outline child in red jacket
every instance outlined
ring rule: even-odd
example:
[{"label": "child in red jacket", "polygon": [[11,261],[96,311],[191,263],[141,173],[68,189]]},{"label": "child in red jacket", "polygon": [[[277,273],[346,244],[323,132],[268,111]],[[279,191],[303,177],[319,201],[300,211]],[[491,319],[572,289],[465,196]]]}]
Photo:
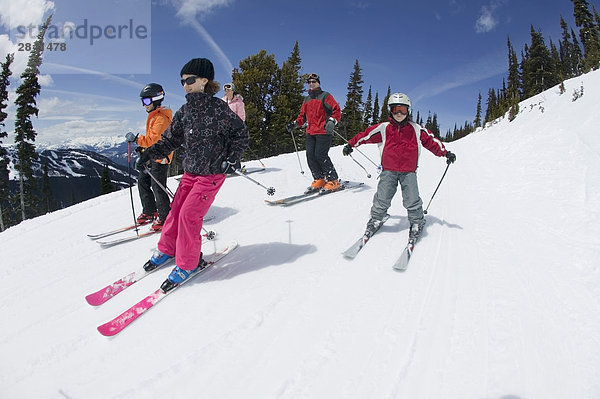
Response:
[{"label": "child in red jacket", "polygon": [[410,224],[409,239],[415,242],[421,235],[425,222],[421,199],[419,193],[416,172],[421,146],[426,148],[435,155],[440,157],[445,156],[448,163],[454,162],[456,158],[454,154],[446,150],[442,142],[435,138],[433,134],[410,119],[411,102],[408,96],[402,93],[393,93],[388,100],[390,115],[389,122],[383,122],[372,126],[354,136],[343,149],[343,154],[348,155],[352,152],[354,147],[367,143],[376,143],[380,146],[382,171],[380,175],[377,191],[374,196],[371,211],[371,217],[367,224],[365,236],[370,237],[377,231],[389,216],[387,211],[396,192],[399,183],[402,191],[403,205],[407,210]]}]

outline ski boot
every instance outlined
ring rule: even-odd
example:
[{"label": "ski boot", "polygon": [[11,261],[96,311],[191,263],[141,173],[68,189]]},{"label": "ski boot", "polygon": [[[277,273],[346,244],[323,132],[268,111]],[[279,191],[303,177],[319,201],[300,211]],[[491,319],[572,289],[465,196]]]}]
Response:
[{"label": "ski boot", "polygon": [[425,221],[423,221],[419,223],[415,223],[410,226],[409,235],[409,242],[414,244],[420,237],[422,233],[425,223]]},{"label": "ski boot", "polygon": [[387,213],[383,218],[384,219],[380,220],[372,218],[369,219],[364,235],[368,238],[372,237],[390,217]]},{"label": "ski boot", "polygon": [[342,188],[338,179],[334,179],[336,180],[331,180],[326,183],[321,189],[321,194],[325,194],[340,190]]},{"label": "ski boot", "polygon": [[161,290],[166,293],[182,283],[189,278],[192,274],[196,273],[205,268],[209,264],[202,257],[201,253],[201,257],[197,267],[191,270],[186,270],[182,269],[177,266],[172,270],[168,277],[161,286]]},{"label": "ski boot", "polygon": [[146,262],[143,267],[146,272],[150,272],[153,271],[164,264],[169,260],[173,258],[173,257],[163,253],[160,250],[156,249],[153,254],[149,261]]},{"label": "ski boot", "polygon": [[312,184],[305,190],[305,194],[306,194],[318,191],[326,185],[326,181],[323,179],[317,179],[312,182]]}]

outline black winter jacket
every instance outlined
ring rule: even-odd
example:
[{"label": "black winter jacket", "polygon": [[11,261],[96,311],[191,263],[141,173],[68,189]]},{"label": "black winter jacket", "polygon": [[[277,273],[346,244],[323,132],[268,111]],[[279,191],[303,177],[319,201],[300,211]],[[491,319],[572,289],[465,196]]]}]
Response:
[{"label": "black winter jacket", "polygon": [[249,144],[248,130],[244,123],[229,107],[227,103],[218,98],[202,93],[187,93],[186,98],[187,102],[176,112],[170,125],[163,134],[161,140],[147,149],[151,159],[161,159],[180,146],[184,147],[185,153],[183,168],[185,172],[196,175],[209,175],[222,173],[221,168],[222,161],[232,158],[239,160]]}]

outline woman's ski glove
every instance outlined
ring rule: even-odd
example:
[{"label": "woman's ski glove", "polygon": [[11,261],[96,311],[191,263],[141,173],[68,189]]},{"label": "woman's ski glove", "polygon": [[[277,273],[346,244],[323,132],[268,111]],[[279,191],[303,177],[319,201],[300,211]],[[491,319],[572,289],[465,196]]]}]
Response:
[{"label": "woman's ski glove", "polygon": [[447,160],[447,164],[450,164],[455,162],[456,160],[456,155],[453,153],[449,151],[447,151],[445,157],[446,155]]},{"label": "woman's ski glove", "polygon": [[353,152],[353,149],[350,144],[346,144],[343,148],[343,150],[342,151],[344,156],[346,156],[351,155],[349,154]]},{"label": "woman's ski glove", "polygon": [[228,159],[222,162],[221,167],[222,173],[225,174],[232,172],[235,170],[235,165],[237,161],[234,156],[229,156]]}]

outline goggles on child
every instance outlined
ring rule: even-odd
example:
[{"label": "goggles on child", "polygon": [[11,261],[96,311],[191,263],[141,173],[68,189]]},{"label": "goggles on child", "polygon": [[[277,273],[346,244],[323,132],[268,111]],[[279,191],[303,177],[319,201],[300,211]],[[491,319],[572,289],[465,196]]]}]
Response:
[{"label": "goggles on child", "polygon": [[390,108],[391,113],[394,114],[400,113],[403,115],[407,115],[408,113],[408,106],[404,105],[391,105]]},{"label": "goggles on child", "polygon": [[141,98],[142,104],[145,106],[147,106],[153,103],[153,102],[164,98],[164,92],[160,92],[159,95],[158,95],[154,97],[147,97]]}]

